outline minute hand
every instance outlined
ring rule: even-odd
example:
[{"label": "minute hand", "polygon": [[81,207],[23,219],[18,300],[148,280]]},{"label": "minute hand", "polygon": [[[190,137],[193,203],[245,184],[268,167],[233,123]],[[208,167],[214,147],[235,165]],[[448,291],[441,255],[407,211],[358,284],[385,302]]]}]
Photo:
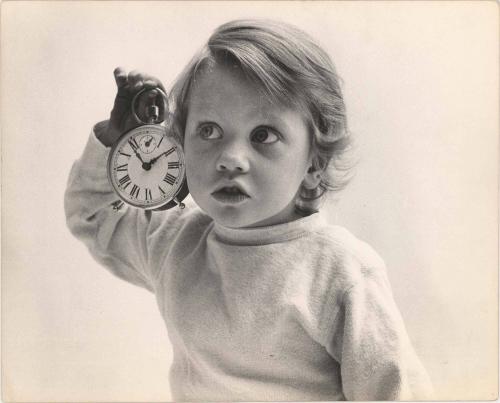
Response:
[{"label": "minute hand", "polygon": [[149,164],[152,165],[159,159],[163,156],[167,156],[176,150],[175,149],[174,147],[173,147],[168,150],[160,154],[149,161]]}]

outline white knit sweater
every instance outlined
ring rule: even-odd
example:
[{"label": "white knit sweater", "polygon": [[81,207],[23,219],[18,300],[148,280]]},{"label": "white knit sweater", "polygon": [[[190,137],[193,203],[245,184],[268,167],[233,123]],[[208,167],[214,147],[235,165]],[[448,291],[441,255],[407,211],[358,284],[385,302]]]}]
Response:
[{"label": "white knit sweater", "polygon": [[318,213],[286,224],[253,229],[230,229],[219,225],[194,205],[182,210],[147,213],[131,208],[115,212],[110,206],[117,198],[108,183],[105,167],[108,151],[92,134],[82,157],[73,165],[65,198],[67,222],[72,233],[86,244],[94,258],[122,279],[146,288],[154,293],[172,343],[174,356],[170,377],[172,394],[176,401],[256,401],[347,400],[424,400],[432,397],[430,382],[412,347],[392,295],[383,262],[373,250],[341,227],[327,225]]}]

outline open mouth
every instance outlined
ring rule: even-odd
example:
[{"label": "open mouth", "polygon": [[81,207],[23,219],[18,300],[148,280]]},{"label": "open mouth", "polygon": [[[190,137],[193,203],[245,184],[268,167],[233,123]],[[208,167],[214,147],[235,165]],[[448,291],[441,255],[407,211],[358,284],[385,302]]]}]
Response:
[{"label": "open mouth", "polygon": [[237,203],[245,200],[250,197],[242,190],[236,186],[226,186],[228,187],[223,187],[212,193],[212,196],[217,200],[221,202],[228,203]]}]

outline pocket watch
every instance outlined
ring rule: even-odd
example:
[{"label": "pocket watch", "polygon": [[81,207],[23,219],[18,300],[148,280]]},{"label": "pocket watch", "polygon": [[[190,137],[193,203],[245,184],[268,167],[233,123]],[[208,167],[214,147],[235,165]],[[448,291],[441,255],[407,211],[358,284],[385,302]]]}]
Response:
[{"label": "pocket watch", "polygon": [[[185,167],[183,151],[179,142],[167,129],[163,121],[159,121],[159,109],[157,105],[150,105],[146,112],[148,122],[141,120],[136,113],[136,104],[139,98],[152,89],[144,89],[137,93],[132,101],[132,113],[134,117],[141,125],[123,134],[113,146],[109,154],[107,168],[108,178],[119,200],[112,204],[115,210],[119,210],[124,203],[145,210],[164,210],[177,206],[184,208],[182,201],[189,193],[185,176]],[[160,88],[155,88],[162,96],[165,106],[164,110],[166,116],[168,108],[168,101],[165,93]]]}]

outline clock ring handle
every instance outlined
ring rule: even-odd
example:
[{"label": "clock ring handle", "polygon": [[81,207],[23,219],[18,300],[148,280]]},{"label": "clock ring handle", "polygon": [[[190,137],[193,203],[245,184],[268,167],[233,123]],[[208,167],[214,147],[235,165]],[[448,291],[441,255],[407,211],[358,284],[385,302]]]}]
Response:
[{"label": "clock ring handle", "polygon": [[131,110],[133,116],[138,123],[145,124],[157,124],[161,123],[165,119],[159,120],[159,108],[156,104],[148,105],[146,112],[148,119],[147,121],[142,120],[138,115],[136,109],[136,105],[139,99],[139,97],[146,93],[151,91],[155,91],[161,95],[163,100],[164,106],[164,113],[166,117],[168,106],[168,98],[166,93],[159,87],[154,88],[144,88],[136,93],[132,101],[132,105]]}]

